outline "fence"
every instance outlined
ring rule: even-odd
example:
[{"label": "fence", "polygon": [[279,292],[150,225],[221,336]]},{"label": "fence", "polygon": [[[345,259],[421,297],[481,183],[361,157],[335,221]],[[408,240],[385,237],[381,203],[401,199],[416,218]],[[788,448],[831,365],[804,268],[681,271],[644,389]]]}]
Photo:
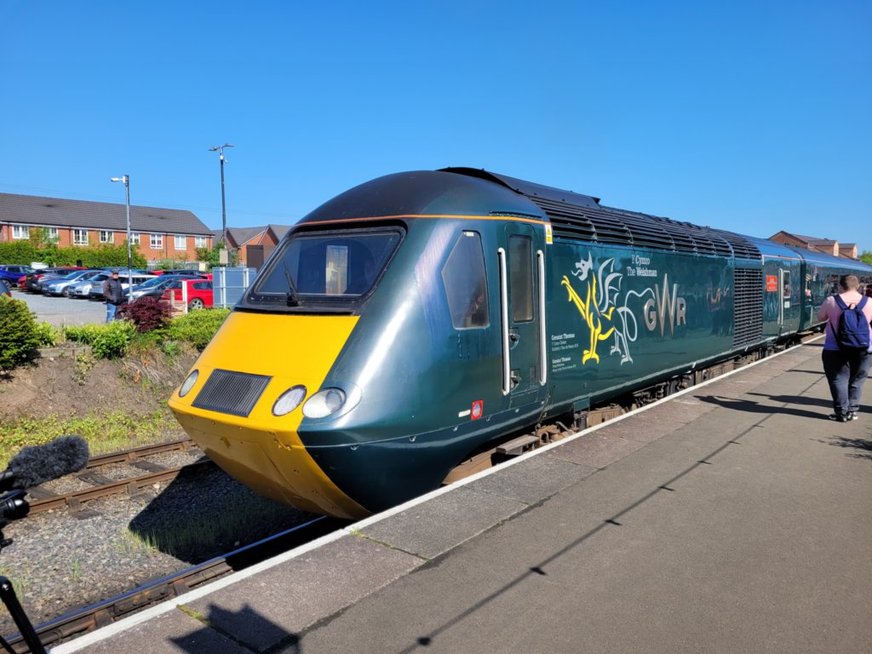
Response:
[{"label": "fence", "polygon": [[214,267],[211,272],[213,273],[213,301],[215,307],[225,308],[234,306],[254,280],[258,269],[246,267]]}]

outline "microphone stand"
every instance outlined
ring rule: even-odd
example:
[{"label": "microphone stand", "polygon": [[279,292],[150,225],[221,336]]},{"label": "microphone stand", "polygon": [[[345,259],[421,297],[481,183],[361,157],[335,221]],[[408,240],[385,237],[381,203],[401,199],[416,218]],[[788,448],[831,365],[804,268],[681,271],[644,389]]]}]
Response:
[{"label": "microphone stand", "polygon": [[[47,654],[45,649],[30,620],[26,614],[17,597],[11,582],[6,576],[0,576],[0,597],[8,610],[30,652],[34,654]],[[5,547],[11,544],[13,540],[3,537],[2,529],[12,520],[24,517],[29,511],[29,505],[25,499],[26,490],[16,489],[3,494],[0,498],[0,552]],[[12,654],[16,653],[4,638],[0,637],[0,645]]]}]

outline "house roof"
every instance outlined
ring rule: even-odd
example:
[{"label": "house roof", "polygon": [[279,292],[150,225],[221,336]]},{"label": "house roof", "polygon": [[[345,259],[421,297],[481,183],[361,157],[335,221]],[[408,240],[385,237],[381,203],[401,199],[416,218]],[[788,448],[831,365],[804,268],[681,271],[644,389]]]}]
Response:
[{"label": "house roof", "polygon": [[[65,227],[126,231],[126,205],[118,204],[0,193],[0,222]],[[131,205],[130,210],[131,231],[194,235],[211,235],[212,231],[191,212],[184,210],[148,207]]]},{"label": "house roof", "polygon": [[273,232],[277,241],[280,241],[289,230],[291,226],[287,225],[272,224],[268,225],[268,229]]},{"label": "house roof", "polygon": [[[270,224],[265,226],[243,227],[228,227],[227,232],[228,244],[232,247],[238,248],[248,244],[260,244],[262,237],[267,231],[271,231],[276,236],[276,240],[280,240],[291,227],[286,225]],[[222,230],[218,229],[212,231],[216,241],[220,240],[222,236]]]}]

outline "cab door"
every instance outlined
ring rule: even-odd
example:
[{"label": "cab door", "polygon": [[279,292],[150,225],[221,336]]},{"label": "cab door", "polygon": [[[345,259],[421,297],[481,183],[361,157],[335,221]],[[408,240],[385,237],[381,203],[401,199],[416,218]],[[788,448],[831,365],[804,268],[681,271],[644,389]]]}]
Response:
[{"label": "cab door", "polygon": [[506,228],[503,241],[498,249],[500,280],[500,294],[502,350],[502,394],[510,399],[510,407],[520,407],[540,402],[544,395],[547,378],[547,366],[545,342],[544,279],[544,251],[541,234],[530,225],[522,223],[511,223]]}]

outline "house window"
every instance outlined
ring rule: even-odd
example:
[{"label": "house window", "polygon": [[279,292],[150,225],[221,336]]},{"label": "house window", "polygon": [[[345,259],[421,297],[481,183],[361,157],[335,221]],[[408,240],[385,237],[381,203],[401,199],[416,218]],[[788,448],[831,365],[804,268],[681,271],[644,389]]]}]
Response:
[{"label": "house window", "polygon": [[112,243],[114,239],[113,238],[113,232],[104,230],[100,230],[100,243]]},{"label": "house window", "polygon": [[139,245],[140,241],[140,233],[136,232],[131,232],[130,235],[130,241],[131,245]]},{"label": "house window", "polygon": [[88,245],[88,231],[83,229],[73,229],[73,241],[75,245]]},{"label": "house window", "polygon": [[186,250],[187,246],[186,240],[186,236],[182,236],[176,235],[174,238],[174,248],[177,250]]},{"label": "house window", "polygon": [[163,234],[150,234],[150,247],[153,249],[162,249],[163,245]]},{"label": "house window", "polygon": [[20,240],[29,239],[29,227],[25,226],[17,225],[12,226],[13,239]]},{"label": "house window", "polygon": [[53,242],[57,242],[59,238],[59,233],[58,228],[54,227],[47,227],[46,230],[46,235],[49,240]]},{"label": "house window", "polygon": [[206,248],[207,246],[206,241],[206,237],[201,236],[197,236],[196,238],[195,236],[195,248]]}]

